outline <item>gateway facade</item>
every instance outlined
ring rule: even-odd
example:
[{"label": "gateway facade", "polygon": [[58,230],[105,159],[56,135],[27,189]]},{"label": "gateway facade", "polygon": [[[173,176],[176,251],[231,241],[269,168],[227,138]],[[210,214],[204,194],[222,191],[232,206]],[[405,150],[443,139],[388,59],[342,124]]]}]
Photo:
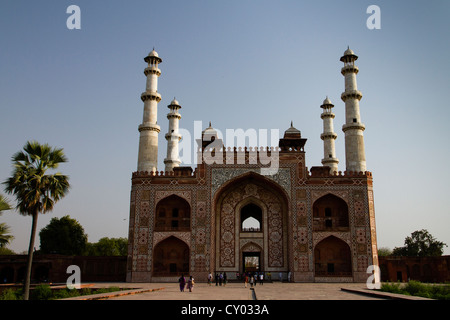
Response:
[{"label": "gateway facade", "polygon": [[209,273],[226,273],[229,280],[248,272],[263,272],[273,280],[288,279],[297,282],[366,282],[368,265],[378,265],[372,175],[366,168],[363,133],[365,127],[361,122],[359,104],[362,94],[357,90],[356,75],[359,71],[355,63],[357,56],[348,48],[340,60],[345,64],[341,71],[345,79],[345,89],[340,98],[345,102],[346,123],[341,127],[345,135],[346,171],[339,171],[334,142],[337,136],[333,126],[333,105],[327,97],[322,105],[324,156],[321,167],[306,168],[304,145],[306,141],[291,123],[276,148],[226,148],[211,125],[202,132],[202,139],[198,141],[198,164],[195,169],[181,166],[178,153],[180,109],[180,104],[174,99],[168,107],[169,132],[165,136],[167,143],[167,154],[164,172],[157,172],[159,126],[157,124],[157,106],[161,99],[157,89],[157,81],[161,73],[158,65],[163,61],[154,50],[144,59],[149,64],[144,72],[147,78],[146,90],[141,96],[144,106],[143,123],[139,126],[140,138],[137,171],[132,174],[127,282],[155,282],[176,281],[181,274],[192,275],[198,282],[206,281]]}]

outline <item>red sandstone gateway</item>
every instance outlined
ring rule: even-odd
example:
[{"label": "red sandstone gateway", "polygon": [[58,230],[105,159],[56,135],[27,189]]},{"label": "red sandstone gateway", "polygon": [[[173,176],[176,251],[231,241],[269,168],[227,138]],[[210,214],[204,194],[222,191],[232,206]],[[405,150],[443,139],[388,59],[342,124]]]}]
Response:
[{"label": "red sandstone gateway", "polygon": [[164,161],[166,171],[158,172],[158,143],[157,106],[161,99],[157,86],[161,71],[158,67],[162,60],[154,49],[145,59],[148,65],[144,72],[147,78],[146,90],[141,96],[144,106],[143,122],[139,127],[140,135],[138,169],[132,176],[127,282],[176,282],[182,273],[191,275],[200,282],[206,282],[210,273],[226,273],[229,280],[248,272],[269,275],[272,281],[316,282],[366,282],[369,275],[365,273],[370,265],[378,265],[372,175],[366,168],[363,134],[365,127],[361,122],[359,103],[363,95],[357,90],[356,75],[359,70],[355,63],[358,57],[348,48],[340,60],[345,64],[341,71],[345,79],[345,90],[340,97],[345,103],[345,123],[342,128],[345,138],[346,170],[339,171],[334,142],[338,135],[334,132],[332,102],[327,96],[322,105],[324,159],[320,167],[306,168],[305,140],[292,123],[276,146],[268,148],[227,148],[211,124],[197,140],[198,159],[196,168],[181,166],[177,146],[182,136],[179,131],[180,104],[175,98],[168,107],[169,130],[165,136],[167,143],[167,156]]}]

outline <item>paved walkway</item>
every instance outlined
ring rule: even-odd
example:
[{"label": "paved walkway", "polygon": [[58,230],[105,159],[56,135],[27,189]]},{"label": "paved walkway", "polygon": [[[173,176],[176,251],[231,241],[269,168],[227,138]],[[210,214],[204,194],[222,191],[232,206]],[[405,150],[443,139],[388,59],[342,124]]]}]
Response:
[{"label": "paved walkway", "polygon": [[221,286],[209,285],[205,283],[197,283],[193,291],[180,292],[179,288],[177,283],[97,283],[94,287],[103,287],[118,286],[122,288],[130,288],[130,290],[117,293],[111,293],[92,296],[88,296],[73,298],[71,300],[96,299],[101,298],[111,300],[253,300],[256,298],[258,300],[380,300],[388,298],[399,298],[389,294],[382,296],[371,295],[372,291],[366,289],[365,284],[361,283],[285,283],[273,282],[262,285],[258,284],[251,289],[249,285],[246,289],[242,283],[230,283],[225,286]]}]

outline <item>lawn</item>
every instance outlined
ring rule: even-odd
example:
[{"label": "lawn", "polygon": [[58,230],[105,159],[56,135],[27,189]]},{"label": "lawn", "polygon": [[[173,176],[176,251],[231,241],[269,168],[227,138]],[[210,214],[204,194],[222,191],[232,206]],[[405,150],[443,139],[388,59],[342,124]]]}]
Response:
[{"label": "lawn", "polygon": [[[111,287],[94,289],[90,288],[74,289],[69,289],[65,288],[61,289],[53,289],[47,284],[41,284],[32,289],[30,293],[30,300],[54,300],[74,297],[88,295],[104,293],[113,292],[123,290],[118,287]],[[0,295],[0,300],[23,300],[23,294],[22,289],[14,289],[10,288],[3,291]]]},{"label": "lawn", "polygon": [[409,295],[441,300],[450,300],[450,284],[427,284],[412,280],[405,284],[401,283],[382,283],[380,291],[387,292]]}]

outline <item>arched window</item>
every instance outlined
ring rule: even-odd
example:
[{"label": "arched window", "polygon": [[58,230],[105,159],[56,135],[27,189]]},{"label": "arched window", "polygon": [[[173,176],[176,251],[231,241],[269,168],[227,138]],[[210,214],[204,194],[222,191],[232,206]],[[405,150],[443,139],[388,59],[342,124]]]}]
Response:
[{"label": "arched window", "polygon": [[176,275],[178,276],[183,273],[186,275],[189,273],[189,248],[187,244],[178,238],[172,236],[156,244],[153,255],[153,276],[171,276]]},{"label": "arched window", "polygon": [[182,198],[175,195],[172,195],[162,200],[157,204],[156,208],[155,231],[190,231],[190,206],[188,202]]},{"label": "arched window", "polygon": [[348,231],[349,227],[349,223],[348,206],[344,200],[336,196],[331,194],[327,194],[314,202],[313,209],[313,231]]},{"label": "arched window", "polygon": [[252,203],[245,205],[241,210],[241,230],[245,232],[258,232],[262,230],[262,211],[260,207]]}]

